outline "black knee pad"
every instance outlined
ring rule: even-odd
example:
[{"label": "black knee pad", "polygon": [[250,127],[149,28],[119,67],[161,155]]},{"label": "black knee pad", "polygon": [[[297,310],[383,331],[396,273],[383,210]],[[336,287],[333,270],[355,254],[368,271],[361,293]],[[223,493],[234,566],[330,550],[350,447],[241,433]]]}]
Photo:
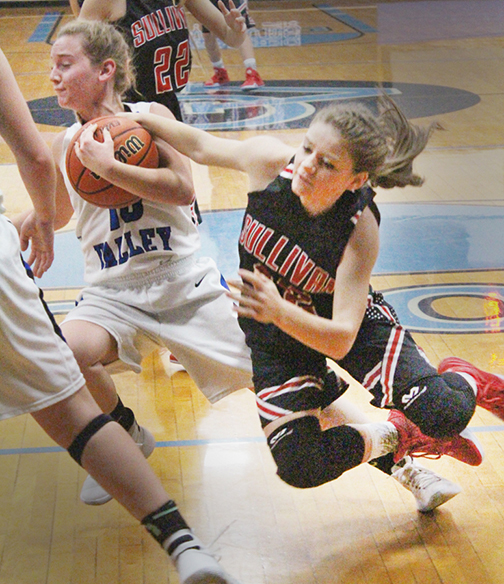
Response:
[{"label": "black knee pad", "polygon": [[114,421],[109,415],[104,414],[100,414],[88,423],[88,424],[75,438],[67,450],[72,458],[82,467],[81,460],[83,452],[88,442],[105,424]]},{"label": "black knee pad", "polygon": [[423,379],[418,382],[418,388],[425,389],[419,397],[402,408],[407,417],[417,425],[424,434],[436,438],[443,438],[457,434],[465,429],[474,413],[476,405],[475,393],[465,379],[453,372],[447,372],[442,374]]},{"label": "black knee pad", "polygon": [[305,416],[288,422],[280,427],[268,437],[268,444],[277,466],[277,474],[285,483],[298,488],[308,488],[315,487],[335,479],[347,470],[361,463],[364,451],[364,443],[360,434],[354,428],[347,426],[339,426],[325,431],[321,430],[318,419],[313,416]]}]

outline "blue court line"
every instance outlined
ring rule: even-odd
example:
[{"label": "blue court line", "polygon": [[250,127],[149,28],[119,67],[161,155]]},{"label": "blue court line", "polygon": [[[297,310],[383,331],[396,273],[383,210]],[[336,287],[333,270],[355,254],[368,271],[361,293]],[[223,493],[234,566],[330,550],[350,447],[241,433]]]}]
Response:
[{"label": "blue court line", "polygon": [[[233,444],[233,445],[245,443],[249,444],[254,443],[266,443],[266,437],[257,436],[259,437],[237,438],[209,439],[183,440],[173,441],[160,441],[156,442],[156,448],[174,448],[192,446],[219,445],[226,444]],[[65,450],[57,445],[50,447],[30,447],[22,448],[0,449],[0,456],[11,455],[40,454],[65,452]],[[476,433],[491,432],[504,432],[504,425],[496,425],[498,426],[469,427],[470,430]]]},{"label": "blue court line", "polygon": [[315,4],[315,7],[323,12],[345,24],[353,28],[357,31],[361,33],[376,33],[377,31],[375,28],[369,25],[346,13],[339,9],[327,4]]},{"label": "blue court line", "polygon": [[207,445],[226,444],[249,443],[258,443],[267,441],[265,437],[258,436],[258,437],[241,438],[213,439],[180,440],[178,441],[162,441],[156,442],[157,447],[177,447],[192,446]]},{"label": "blue court line", "polygon": [[35,30],[32,34],[28,40],[28,42],[47,42],[50,38],[55,28],[62,16],[63,12],[47,12],[42,18],[41,22],[37,26]]},{"label": "blue court line", "polygon": [[[156,441],[156,448],[172,448],[193,446],[229,444],[252,443],[261,443],[266,442],[266,437],[260,437],[238,438],[204,439],[169,441]],[[47,447],[32,447],[20,448],[0,449],[0,456],[9,455],[38,454],[64,452],[65,450],[58,446],[51,446]]]},{"label": "blue court line", "polygon": [[350,33],[335,33],[313,34],[309,34],[303,33],[301,36],[301,45],[318,44],[325,44],[335,42],[339,42],[346,41],[357,38],[362,35],[356,32]]}]

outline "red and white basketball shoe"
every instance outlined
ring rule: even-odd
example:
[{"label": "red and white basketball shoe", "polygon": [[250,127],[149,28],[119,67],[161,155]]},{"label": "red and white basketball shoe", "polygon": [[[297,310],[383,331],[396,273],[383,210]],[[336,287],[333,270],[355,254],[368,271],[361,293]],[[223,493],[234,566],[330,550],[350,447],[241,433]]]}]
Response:
[{"label": "red and white basketball shoe", "polygon": [[407,455],[414,457],[438,458],[445,454],[472,466],[480,465],[484,456],[483,448],[472,432],[467,428],[462,432],[453,437],[445,439],[438,439],[427,436],[399,410],[391,410],[388,419],[396,428],[399,436],[399,445],[393,460],[397,462]]},{"label": "red and white basketball shoe", "polygon": [[504,379],[499,376],[479,369],[472,364],[457,357],[449,357],[440,362],[438,369],[439,373],[449,372],[464,373],[473,378],[477,386],[476,403],[481,407],[489,411],[494,414],[502,420],[504,420]]}]

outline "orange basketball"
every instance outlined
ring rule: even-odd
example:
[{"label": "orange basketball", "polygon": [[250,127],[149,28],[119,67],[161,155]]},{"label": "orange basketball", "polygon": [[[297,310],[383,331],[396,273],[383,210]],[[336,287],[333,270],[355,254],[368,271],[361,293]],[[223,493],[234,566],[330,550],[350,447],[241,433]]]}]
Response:
[{"label": "orange basketball", "polygon": [[116,186],[92,172],[82,165],[75,152],[74,145],[84,130],[91,124],[98,124],[93,137],[103,143],[103,127],[108,129],[114,142],[114,155],[117,160],[124,163],[150,168],[158,168],[158,151],[150,133],[139,124],[131,119],[113,116],[105,116],[87,122],[76,134],[71,141],[68,148],[66,158],[66,169],[68,177],[75,191],[85,200],[99,207],[108,208],[120,208],[130,205],[139,200],[138,196]]}]

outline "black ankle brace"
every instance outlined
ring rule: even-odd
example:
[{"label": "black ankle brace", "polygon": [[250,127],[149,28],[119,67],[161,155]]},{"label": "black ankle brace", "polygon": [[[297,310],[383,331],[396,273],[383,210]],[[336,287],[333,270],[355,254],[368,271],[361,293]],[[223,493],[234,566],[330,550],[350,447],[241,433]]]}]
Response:
[{"label": "black ankle brace", "polygon": [[[162,546],[169,537],[178,531],[182,530],[189,529],[187,524],[178,510],[176,503],[172,500],[170,500],[155,511],[146,516],[141,522],[147,530],[158,542]],[[168,553],[171,553],[168,548]]]},{"label": "black ankle brace", "polygon": [[129,408],[124,405],[119,396],[118,398],[118,402],[115,408],[110,414],[113,420],[120,424],[126,431],[129,431],[135,421],[135,417],[133,411]]}]

